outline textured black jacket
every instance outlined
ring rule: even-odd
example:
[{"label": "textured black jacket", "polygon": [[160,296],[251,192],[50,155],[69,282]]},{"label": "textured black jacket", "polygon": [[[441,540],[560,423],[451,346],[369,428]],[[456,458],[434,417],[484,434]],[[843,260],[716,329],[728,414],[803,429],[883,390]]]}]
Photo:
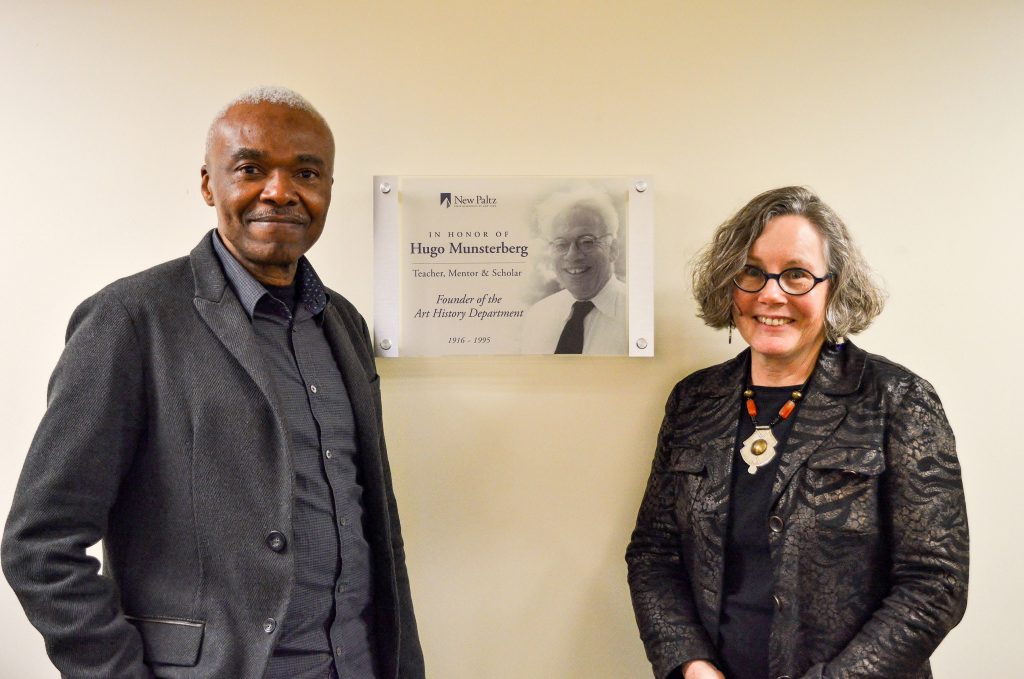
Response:
[{"label": "textured black jacket", "polygon": [[[42,632],[52,662],[70,679],[257,679],[262,676],[289,603],[294,580],[292,551],[274,547],[273,530],[290,538],[293,475],[284,420],[251,323],[225,277],[208,233],[190,255],[116,282],[84,302],[72,316],[65,349],[50,382],[48,406],[23,467],[3,541],[3,569],[32,623]],[[356,422],[367,536],[373,555],[378,651],[382,678],[423,679],[424,669],[409,589],[404,550],[382,430],[379,384],[366,325],[353,307],[339,294],[331,291],[323,326],[350,396]],[[103,538],[105,577],[84,549]]]},{"label": "textured black jacket", "polygon": [[[968,524],[954,440],[937,395],[928,383],[902,367],[847,343],[840,351],[826,344],[782,454],[772,490],[769,513],[772,578],[776,609],[770,633],[769,658],[771,677],[922,679],[932,677],[927,658],[965,612],[968,575]],[[749,349],[730,361],[695,373],[677,384],[669,399],[649,482],[626,556],[632,598],[641,636],[657,678],[690,659],[715,659],[723,585],[725,543],[739,405],[750,359]]]}]

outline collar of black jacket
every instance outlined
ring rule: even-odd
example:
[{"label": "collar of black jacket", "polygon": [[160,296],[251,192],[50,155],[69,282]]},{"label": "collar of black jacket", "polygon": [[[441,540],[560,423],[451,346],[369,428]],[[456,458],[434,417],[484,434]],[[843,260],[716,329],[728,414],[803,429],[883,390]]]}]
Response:
[{"label": "collar of black jacket", "polygon": [[215,302],[220,302],[228,286],[228,282],[221,268],[212,243],[212,231],[205,233],[199,244],[190,252],[190,262],[195,283],[195,297]]},{"label": "collar of black jacket", "polygon": [[[867,357],[867,353],[849,340],[839,347],[827,342],[819,354],[810,388],[831,395],[845,395],[857,391],[860,385]],[[736,396],[743,387],[749,370],[750,352],[749,347],[731,360],[708,369],[708,375],[701,382],[696,394],[711,397]]]}]

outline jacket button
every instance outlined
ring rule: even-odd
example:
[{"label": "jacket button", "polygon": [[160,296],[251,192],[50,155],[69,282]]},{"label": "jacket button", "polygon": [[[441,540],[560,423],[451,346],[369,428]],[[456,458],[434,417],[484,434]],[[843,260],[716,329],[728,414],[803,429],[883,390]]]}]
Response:
[{"label": "jacket button", "polygon": [[273,618],[267,618],[263,623],[262,630],[267,634],[273,633],[276,629],[277,625],[277,621]]},{"label": "jacket button", "polygon": [[777,609],[780,611],[784,608],[784,604],[781,598],[777,595],[772,594],[772,598],[774,603]]},{"label": "jacket button", "polygon": [[283,533],[277,531],[273,531],[266,537],[266,543],[270,549],[276,552],[282,552],[286,546],[286,539]]},{"label": "jacket button", "polygon": [[769,519],[768,524],[771,531],[777,533],[782,533],[784,526],[784,522],[782,518],[776,515],[772,515]]}]

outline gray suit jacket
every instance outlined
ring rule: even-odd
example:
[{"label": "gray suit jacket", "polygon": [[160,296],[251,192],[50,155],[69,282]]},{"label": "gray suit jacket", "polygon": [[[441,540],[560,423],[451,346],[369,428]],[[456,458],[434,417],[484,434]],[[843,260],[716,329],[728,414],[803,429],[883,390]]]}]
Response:
[{"label": "gray suit jacket", "polygon": [[[275,551],[267,544],[272,530],[291,536],[292,476],[285,425],[250,322],[223,273],[207,234],[190,255],[118,281],[84,302],[71,317],[66,346],[49,384],[48,406],[26,460],[5,531],[2,548],[3,569],[31,621],[43,634],[49,655],[64,676],[77,679],[194,678],[253,679],[262,677],[295,582],[291,550]],[[324,327],[350,396],[357,425],[368,539],[373,553],[378,652],[384,678],[416,679],[425,676],[382,428],[379,383],[365,321],[341,295],[330,291]],[[104,575],[84,550],[103,538]]]}]

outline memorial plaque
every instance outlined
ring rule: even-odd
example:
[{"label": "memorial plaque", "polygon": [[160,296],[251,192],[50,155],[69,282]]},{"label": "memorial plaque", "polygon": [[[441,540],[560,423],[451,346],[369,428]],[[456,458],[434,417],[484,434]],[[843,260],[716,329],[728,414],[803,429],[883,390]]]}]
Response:
[{"label": "memorial plaque", "polygon": [[375,274],[375,347],[381,357],[499,354],[554,354],[653,356],[653,188],[645,177],[413,177],[379,176],[374,178]]}]

